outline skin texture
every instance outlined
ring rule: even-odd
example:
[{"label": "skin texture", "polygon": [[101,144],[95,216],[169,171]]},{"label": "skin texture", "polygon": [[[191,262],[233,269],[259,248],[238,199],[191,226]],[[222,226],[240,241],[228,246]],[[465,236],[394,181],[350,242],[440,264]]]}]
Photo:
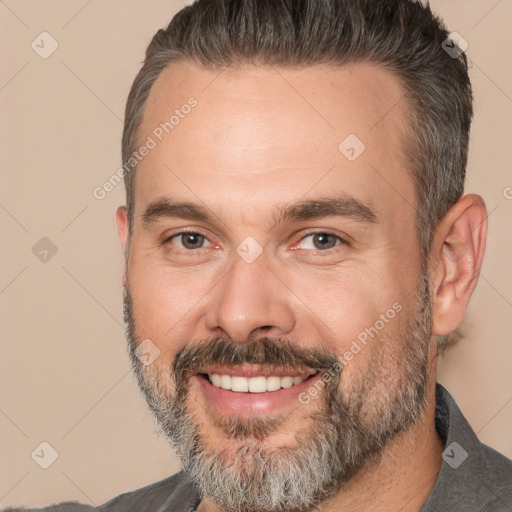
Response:
[{"label": "skin texture", "polygon": [[[385,360],[401,362],[398,340],[413,312],[422,269],[415,222],[417,199],[402,150],[408,127],[402,86],[388,71],[363,63],[336,68],[275,69],[249,66],[237,69],[209,71],[191,63],[177,63],[166,68],[151,90],[139,135],[141,142],[193,95],[198,105],[139,163],[135,183],[134,233],[124,278],[132,293],[138,340],[149,338],[160,350],[160,356],[147,370],[169,394],[174,391],[168,368],[178,353],[188,346],[220,335],[241,344],[263,336],[291,339],[302,348],[325,348],[342,358],[357,335],[372,325],[396,302],[403,306],[399,314],[343,368],[344,393],[350,393],[350,384],[363,375],[380,350]],[[424,411],[419,422],[391,441],[379,460],[365,466],[323,510],[419,510],[433,487],[441,462],[442,447],[433,425],[437,335],[447,334],[459,325],[477,281],[485,246],[486,208],[480,196],[467,195],[451,208],[436,230],[428,264],[433,317],[428,386]],[[340,196],[353,197],[375,212],[376,222],[364,222],[351,218],[332,217],[273,225],[275,209],[297,201]],[[189,379],[190,408],[208,449],[234,453],[243,441],[229,438],[213,419],[222,419],[222,411],[212,411],[196,380]],[[296,445],[298,427],[307,425],[321,397],[304,406],[294,401],[278,410],[285,420],[265,442],[269,452]],[[215,224],[190,219],[162,218],[147,226],[141,219],[150,202],[163,197],[193,202],[206,208],[215,217]],[[362,140],[367,149],[352,163],[337,148],[350,133]],[[249,235],[263,248],[262,254],[249,265],[236,253],[237,246]],[[186,249],[183,238],[168,238],[185,228],[206,236],[202,249]],[[324,250],[314,245],[313,233],[332,233],[348,241]],[[124,206],[117,210],[117,225],[123,249],[127,242],[127,218]],[[393,373],[383,370],[378,392],[385,393],[395,388]],[[206,498],[199,512],[220,510]]]}]

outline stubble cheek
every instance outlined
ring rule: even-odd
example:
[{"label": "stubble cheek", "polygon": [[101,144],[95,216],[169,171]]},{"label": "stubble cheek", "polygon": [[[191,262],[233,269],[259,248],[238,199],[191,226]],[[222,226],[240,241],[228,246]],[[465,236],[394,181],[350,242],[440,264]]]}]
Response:
[{"label": "stubble cheek", "polygon": [[190,308],[187,308],[187,302],[179,294],[179,287],[164,280],[155,279],[153,274],[143,274],[129,281],[133,299],[133,315],[135,322],[136,335],[139,343],[148,339],[159,351],[157,366],[167,363],[169,369],[177,352],[182,349],[185,344],[182,340],[186,338],[183,334],[187,327],[187,320]]}]

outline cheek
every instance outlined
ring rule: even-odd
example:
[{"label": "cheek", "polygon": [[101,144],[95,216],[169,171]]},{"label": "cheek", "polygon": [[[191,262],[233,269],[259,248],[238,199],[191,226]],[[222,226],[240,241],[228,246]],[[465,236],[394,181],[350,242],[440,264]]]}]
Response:
[{"label": "cheek", "polygon": [[301,310],[304,315],[302,325],[308,324],[313,326],[317,342],[321,339],[325,347],[337,355],[343,368],[342,389],[349,389],[358,382],[367,378],[370,367],[374,366],[372,362],[384,351],[390,350],[387,344],[394,344],[400,336],[406,316],[404,303],[406,299],[407,285],[384,263],[353,262],[343,268],[333,269],[332,272],[319,271],[314,274],[305,272],[290,285],[304,305]]},{"label": "cheek", "polygon": [[336,346],[336,351],[339,355],[349,348],[350,342],[378,322],[378,327],[381,327],[381,316],[389,312],[389,316],[394,317],[396,311],[392,305],[400,302],[402,295],[401,289],[396,279],[384,277],[389,274],[389,270],[378,270],[366,264],[353,264],[353,265],[329,271],[323,270],[314,273],[304,272],[291,283],[290,287],[300,299],[303,305],[302,309],[307,317],[319,327],[319,332],[326,333]]},{"label": "cheek", "polygon": [[137,338],[142,339],[149,338],[160,350],[163,356],[168,359],[187,344],[197,322],[194,315],[200,305],[201,298],[206,295],[211,286],[205,276],[197,274],[188,275],[175,271],[171,271],[163,265],[153,264],[149,262],[138,261],[130,266],[130,276],[129,283],[133,299],[133,311],[136,322]]}]

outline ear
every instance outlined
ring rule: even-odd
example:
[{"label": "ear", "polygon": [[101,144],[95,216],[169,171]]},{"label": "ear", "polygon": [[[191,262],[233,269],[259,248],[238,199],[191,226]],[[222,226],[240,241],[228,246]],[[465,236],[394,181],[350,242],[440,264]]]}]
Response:
[{"label": "ear", "polygon": [[125,287],[127,280],[127,262],[128,258],[126,252],[127,247],[128,227],[128,220],[126,208],[125,206],[119,206],[116,211],[116,220],[118,235],[122,245],[122,249],[125,255],[125,262],[122,279],[123,285]]},{"label": "ear", "polygon": [[469,301],[477,283],[485,250],[487,230],[487,213],[484,201],[479,195],[471,194],[463,197],[451,208],[442,220],[435,232],[429,262],[432,286],[433,312],[433,334],[439,336],[454,331],[460,324],[468,307]]}]

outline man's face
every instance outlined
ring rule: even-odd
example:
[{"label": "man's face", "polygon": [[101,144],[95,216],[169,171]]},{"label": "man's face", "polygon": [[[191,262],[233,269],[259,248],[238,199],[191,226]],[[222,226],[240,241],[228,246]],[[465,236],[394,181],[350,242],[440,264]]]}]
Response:
[{"label": "man's face", "polygon": [[[134,233],[130,251],[125,302],[133,364],[146,398],[191,474],[204,481],[203,493],[214,495],[226,509],[235,504],[221,498],[238,481],[259,489],[252,502],[252,510],[276,510],[280,492],[288,489],[287,505],[299,508],[328,495],[372,458],[395,434],[417,420],[423,403],[429,356],[430,326],[428,289],[421,277],[422,268],[415,222],[417,199],[403,151],[407,122],[403,88],[389,72],[363,63],[338,68],[312,67],[299,70],[252,67],[211,71],[184,62],[167,67],[151,90],[139,135],[140,146],[151,137],[156,144],[138,165],[135,187]],[[146,338],[159,349],[159,356],[147,367],[132,355],[137,345]],[[179,120],[167,133],[161,127],[177,109]],[[294,492],[283,473],[304,479]],[[205,214],[199,218],[191,207],[169,208],[178,203],[191,203]],[[182,108],[192,96],[198,103],[192,108]],[[323,481],[314,473],[328,467]]]}]

